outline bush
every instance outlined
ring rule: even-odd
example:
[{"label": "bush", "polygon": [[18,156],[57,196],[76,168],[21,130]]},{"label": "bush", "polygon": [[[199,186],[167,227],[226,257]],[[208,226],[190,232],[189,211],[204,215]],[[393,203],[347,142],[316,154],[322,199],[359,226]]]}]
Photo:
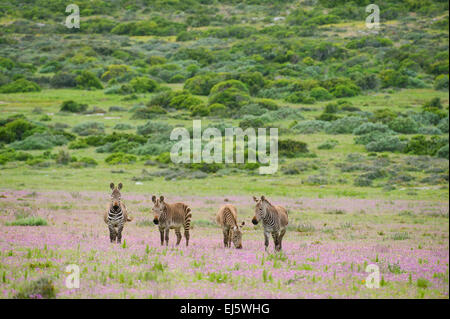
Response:
[{"label": "bush", "polygon": [[236,90],[241,91],[249,95],[249,91],[246,85],[240,81],[236,80],[226,80],[228,81],[219,82],[218,84],[214,85],[210,91],[210,95],[213,95],[224,91],[228,89]]},{"label": "bush", "polygon": [[436,156],[440,158],[444,158],[448,160],[449,158],[449,144],[446,145],[442,147],[437,151]]},{"label": "bush", "polygon": [[153,92],[159,87],[158,83],[154,80],[147,77],[136,77],[130,81],[130,85],[136,93],[146,93]]},{"label": "bush", "polygon": [[244,91],[239,90],[234,88],[228,88],[218,92],[214,94],[210,94],[208,101],[210,105],[218,103],[224,105],[228,108],[233,110],[240,109],[244,105],[250,103],[250,98],[248,94]]},{"label": "bush", "polygon": [[387,125],[396,132],[406,134],[410,134],[417,133],[418,126],[419,126],[414,120],[409,117],[397,117]]},{"label": "bush", "polygon": [[368,177],[362,176],[358,176],[354,181],[354,185],[356,186],[363,187],[367,187],[372,185],[372,180],[367,178]]},{"label": "bush", "polygon": [[77,140],[70,142],[68,146],[68,149],[81,149],[88,148],[89,146],[86,142],[86,141],[81,139],[77,139]]},{"label": "bush", "polygon": [[167,111],[160,106],[158,105],[152,105],[152,106],[144,108],[140,108],[136,110],[131,119],[152,119],[159,115],[166,114],[167,114]]},{"label": "bush", "polygon": [[128,164],[136,162],[137,159],[136,156],[128,154],[126,154],[121,152],[117,152],[119,153],[114,153],[107,157],[105,160],[106,163],[111,165],[122,164]]},{"label": "bush", "polygon": [[76,83],[78,88],[83,89],[103,89],[103,87],[100,81],[92,72],[88,71],[83,71],[82,73],[75,78]]},{"label": "bush", "polygon": [[21,140],[28,136],[33,132],[36,127],[36,125],[22,118],[12,119],[9,123],[5,123],[3,127],[0,127],[0,142],[10,143],[19,140]]},{"label": "bush", "polygon": [[210,105],[209,106],[209,113],[214,116],[225,116],[227,113],[227,107],[224,105],[219,103],[215,103]]},{"label": "bush", "polygon": [[447,74],[442,74],[438,76],[437,76],[434,83],[434,89],[437,90],[448,90],[449,88],[449,75]]},{"label": "bush", "polygon": [[325,121],[311,120],[306,120],[308,121],[303,121],[295,125],[292,129],[300,133],[305,134],[312,134],[324,131],[325,130],[330,126],[330,123]]},{"label": "bush", "polygon": [[385,133],[390,131],[389,127],[386,125],[382,123],[377,122],[377,123],[368,122],[362,124],[353,130],[353,134],[356,135],[363,135],[374,132],[378,132]]},{"label": "bush", "polygon": [[134,129],[134,126],[130,124],[126,123],[119,123],[115,125],[113,129],[118,130],[129,130]]},{"label": "bush", "polygon": [[335,140],[329,140],[323,143],[318,146],[318,149],[324,150],[328,150],[333,149],[337,144],[338,146],[339,142]]},{"label": "bush", "polygon": [[444,138],[437,136],[432,136],[429,138],[423,135],[418,135],[411,138],[407,144],[405,149],[405,153],[417,155],[428,155],[432,156],[436,155],[439,150],[447,145],[448,145],[448,138]]},{"label": "bush", "polygon": [[389,151],[393,152],[398,151],[403,151],[406,145],[406,143],[400,140],[398,136],[385,134],[380,138],[371,142],[370,142],[365,146],[367,151],[372,152],[380,152]]},{"label": "bush", "polygon": [[445,133],[449,133],[449,118],[447,115],[447,117],[442,119],[439,123],[437,127],[440,130]]},{"label": "bush", "polygon": [[54,88],[69,88],[76,87],[77,83],[76,82],[76,76],[73,74],[66,72],[57,72],[50,80],[50,85]]},{"label": "bush", "polygon": [[142,135],[161,134],[167,134],[174,128],[170,125],[162,122],[154,122],[150,121],[145,124],[145,125],[137,127],[137,134]]},{"label": "bush", "polygon": [[63,102],[60,109],[61,112],[66,112],[79,113],[84,112],[87,110],[88,106],[87,104],[81,104],[70,100]]},{"label": "bush", "polygon": [[310,96],[314,98],[319,101],[322,101],[329,100],[333,99],[333,95],[328,92],[329,91],[324,88],[320,87],[314,87],[310,92]]},{"label": "bush", "polygon": [[86,122],[75,125],[72,129],[73,132],[81,136],[96,135],[100,135],[104,133],[104,125],[103,123],[95,122]]},{"label": "bush", "polygon": [[227,76],[224,74],[209,73],[205,74],[197,75],[189,79],[185,82],[184,89],[189,91],[190,93],[198,95],[209,95],[211,88],[220,82],[225,80]]},{"label": "bush", "polygon": [[29,81],[23,78],[22,78],[9,83],[4,85],[0,87],[0,93],[16,93],[35,92],[39,92],[42,90],[41,89],[37,83]]},{"label": "bush", "polygon": [[265,127],[265,123],[266,124],[262,118],[248,115],[250,116],[245,116],[244,119],[239,122],[239,127],[243,129],[244,130],[248,128],[253,128],[258,129],[256,128],[261,128]]},{"label": "bush", "polygon": [[330,124],[325,130],[327,134],[351,134],[355,128],[356,129],[359,126],[368,121],[365,119],[361,117],[353,116],[348,116],[350,117],[345,117],[332,122]]},{"label": "bush", "polygon": [[50,149],[56,146],[60,146],[65,144],[69,141],[64,136],[60,135],[52,135],[48,133],[35,133],[21,141],[17,141],[11,144],[10,143],[10,147],[17,150],[41,150]]},{"label": "bush", "polygon": [[332,92],[335,97],[339,98],[346,97],[350,97],[358,95],[360,91],[360,89],[357,85],[353,84],[349,84],[345,85],[344,84],[340,84],[336,86]]},{"label": "bush", "polygon": [[202,104],[198,104],[192,107],[191,108],[191,115],[194,116],[208,116],[210,113],[210,109],[205,104],[201,103]]},{"label": "bush", "polygon": [[279,150],[280,155],[283,155],[289,157],[295,157],[299,155],[297,154],[304,153],[308,153],[308,148],[306,143],[299,141],[297,141],[288,139],[286,140],[279,140],[278,144]]}]

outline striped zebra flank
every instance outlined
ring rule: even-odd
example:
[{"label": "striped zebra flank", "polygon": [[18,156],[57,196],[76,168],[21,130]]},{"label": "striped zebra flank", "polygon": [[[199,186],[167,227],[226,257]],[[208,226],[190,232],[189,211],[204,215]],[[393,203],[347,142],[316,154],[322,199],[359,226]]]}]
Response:
[{"label": "striped zebra flank", "polygon": [[259,199],[253,195],[253,199],[256,203],[255,210],[255,215],[252,220],[253,225],[257,225],[261,220],[263,225],[265,242],[265,248],[267,252],[269,244],[269,235],[272,235],[276,251],[280,251],[282,248],[282,240],[286,232],[286,228],[288,224],[288,212],[284,207],[280,206],[274,206],[263,196]]},{"label": "striped zebra flank", "polygon": [[217,214],[216,219],[217,224],[221,227],[223,232],[224,238],[224,247],[230,247],[232,242],[237,249],[242,249],[242,234],[241,227],[245,225],[244,221],[239,227],[237,220],[237,210],[234,206],[230,204],[226,204],[220,208]]},{"label": "striped zebra flank", "polygon": [[116,187],[113,182],[110,185],[111,191],[112,189],[111,199],[104,214],[104,221],[108,226],[109,231],[110,235],[110,239],[111,243],[116,242],[121,243],[123,227],[126,222],[132,221],[132,218],[128,216],[128,213],[125,205],[122,200],[120,191],[123,186],[120,182]]},{"label": "striped zebra flank", "polygon": [[181,232],[181,228],[183,228],[186,242],[186,246],[188,247],[190,235],[189,233],[192,215],[190,207],[183,203],[178,203],[170,204],[164,201],[164,196],[157,198],[153,194],[152,199],[154,206],[152,209],[154,217],[153,221],[159,228],[161,241],[161,245],[164,245],[164,241],[168,246],[169,236],[169,230],[174,228],[177,239],[177,246],[179,245],[182,237]]}]

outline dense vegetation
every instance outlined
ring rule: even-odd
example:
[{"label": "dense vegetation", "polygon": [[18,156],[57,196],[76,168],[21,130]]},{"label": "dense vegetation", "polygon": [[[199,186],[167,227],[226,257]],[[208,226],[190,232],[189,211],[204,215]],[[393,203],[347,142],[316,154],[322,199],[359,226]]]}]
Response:
[{"label": "dense vegetation", "polygon": [[[2,108],[0,123],[0,165],[27,165],[40,168],[55,165],[69,165],[76,168],[139,163],[154,167],[148,175],[137,176],[135,180],[164,176],[168,179],[185,178],[203,178],[209,175],[255,174],[259,164],[192,164],[177,168],[171,163],[168,153],[173,143],[169,138],[171,130],[178,126],[192,127],[192,118],[203,118],[206,124],[223,130],[229,126],[245,128],[279,127],[281,175],[302,175],[304,183],[314,185],[350,183],[359,187],[378,185],[388,190],[396,184],[448,184],[449,127],[448,106],[449,60],[448,41],[448,3],[444,1],[381,0],[381,28],[377,32],[364,27],[366,1],[279,1],[249,0],[240,2],[208,0],[171,1],[82,0],[73,2],[80,6],[81,26],[78,30],[64,27],[66,2],[59,0],[10,2],[1,0],[0,5],[0,101],[33,93],[36,98],[55,91],[72,92],[50,103],[52,114],[37,102],[32,112],[10,113],[8,107]],[[397,105],[397,98],[404,90],[426,93],[418,100],[410,99],[408,107]],[[112,97],[117,104],[86,103],[82,95],[98,90],[101,98]],[[342,152],[343,161],[334,165],[332,175],[327,159],[335,152]],[[109,127],[102,118],[84,116],[111,114],[121,119]],[[371,97],[385,96],[385,104],[373,107]],[[423,173],[419,180],[410,174],[412,167]],[[320,143],[312,147],[312,136],[320,136]],[[350,141],[344,148],[339,145],[350,137]]]}]

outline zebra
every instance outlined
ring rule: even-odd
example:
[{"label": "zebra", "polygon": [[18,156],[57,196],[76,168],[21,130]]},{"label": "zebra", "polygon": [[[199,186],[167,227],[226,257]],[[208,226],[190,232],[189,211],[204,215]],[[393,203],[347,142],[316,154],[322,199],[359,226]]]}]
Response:
[{"label": "zebra", "polygon": [[188,246],[190,236],[189,232],[192,214],[191,215],[191,210],[185,203],[178,203],[170,204],[164,201],[164,196],[162,196],[158,199],[153,194],[152,199],[154,206],[152,210],[154,215],[153,223],[158,226],[160,232],[161,246],[163,246],[165,240],[167,247],[169,239],[169,230],[174,228],[177,238],[177,246],[179,245],[182,237],[180,230],[182,226],[184,229],[184,234],[186,242],[186,246]]},{"label": "zebra", "polygon": [[287,210],[283,207],[279,206],[273,206],[263,195],[259,200],[253,195],[253,199],[256,203],[255,211],[255,215],[252,220],[253,225],[257,225],[261,219],[263,224],[264,229],[265,245],[265,250],[267,251],[269,243],[269,235],[272,234],[276,251],[280,251],[282,248],[282,240],[284,235],[286,231],[286,227],[288,223],[288,214]]},{"label": "zebra", "polygon": [[241,225],[237,225],[237,211],[235,207],[230,204],[226,204],[220,208],[217,214],[216,218],[216,222],[222,227],[224,238],[224,247],[231,247],[231,241],[233,241],[234,246],[238,249],[242,249],[242,233],[241,228],[246,224],[243,221]]},{"label": "zebra", "polygon": [[122,232],[124,227],[125,222],[128,222],[132,221],[132,218],[128,216],[127,210],[125,205],[122,200],[120,191],[123,186],[120,182],[116,187],[113,182],[110,185],[111,191],[112,189],[111,199],[107,209],[104,215],[104,221],[108,226],[110,235],[110,239],[111,243],[115,242],[117,239],[117,243],[121,243],[122,236]]}]

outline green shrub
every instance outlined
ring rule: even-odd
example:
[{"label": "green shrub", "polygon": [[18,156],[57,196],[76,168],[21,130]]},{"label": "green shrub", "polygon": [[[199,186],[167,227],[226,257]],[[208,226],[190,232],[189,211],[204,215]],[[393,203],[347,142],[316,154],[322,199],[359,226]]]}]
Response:
[{"label": "green shrub", "polygon": [[325,130],[327,134],[351,134],[353,131],[355,129],[362,124],[368,121],[368,120],[361,117],[355,116],[348,116],[350,117],[345,117],[332,122],[331,123]]},{"label": "green shrub", "polygon": [[142,135],[161,134],[168,134],[173,128],[172,126],[163,122],[154,122],[150,121],[145,124],[146,125],[138,126],[137,129],[137,134]]},{"label": "green shrub", "polygon": [[437,136],[432,136],[429,138],[423,135],[418,135],[411,138],[407,144],[405,149],[405,153],[417,155],[428,155],[433,156],[437,154],[440,149],[448,145],[448,138],[445,138]]},{"label": "green shrub", "polygon": [[245,116],[239,123],[239,127],[243,129],[244,130],[248,128],[253,128],[258,129],[256,128],[261,128],[265,127],[266,124],[262,118],[248,115],[250,116]]},{"label": "green shrub", "polygon": [[372,152],[380,152],[389,151],[393,152],[398,151],[402,152],[405,148],[406,143],[400,140],[398,136],[385,134],[380,139],[370,142],[365,146],[367,151]]},{"label": "green shrub", "polygon": [[47,225],[47,221],[44,219],[40,217],[37,217],[31,216],[29,217],[19,218],[14,221],[7,223],[6,224],[6,225],[11,226],[45,226]]},{"label": "green shrub", "polygon": [[318,146],[318,149],[324,150],[328,150],[333,149],[337,144],[338,146],[339,142],[335,140],[328,140]]},{"label": "green shrub", "polygon": [[442,119],[437,126],[437,128],[441,130],[444,133],[449,133],[449,116],[446,116],[448,117]]},{"label": "green shrub", "polygon": [[390,130],[388,126],[382,123],[377,122],[377,123],[368,122],[362,124],[353,130],[353,134],[356,135],[362,135],[370,133],[377,131],[378,132],[384,133],[389,131]]},{"label": "green shrub", "polygon": [[447,74],[442,74],[438,76],[437,76],[434,83],[434,89],[437,90],[448,90],[449,88],[449,75]]},{"label": "green shrub", "polygon": [[4,124],[4,126],[0,126],[0,141],[2,142],[9,143],[21,140],[30,135],[36,129],[36,125],[32,123],[25,119],[18,118],[16,119],[11,119],[11,121]]},{"label": "green shrub", "polygon": [[240,81],[236,80],[228,80],[226,81],[220,82],[212,87],[210,91],[210,95],[213,95],[224,91],[229,89],[241,91],[249,95],[249,91],[246,85]]},{"label": "green shrub", "polygon": [[206,74],[196,75],[185,82],[184,89],[189,91],[190,93],[198,95],[209,95],[211,88],[220,82],[226,80],[227,75],[222,73],[216,74],[218,73],[208,73]]},{"label": "green shrub", "polygon": [[9,83],[4,85],[0,87],[0,93],[16,93],[35,92],[40,92],[41,90],[40,86],[34,82],[29,81],[23,78],[22,78]]},{"label": "green shrub", "polygon": [[88,106],[87,104],[81,104],[70,100],[63,102],[60,109],[61,112],[66,112],[79,113],[84,112],[87,110]]},{"label": "green shrub", "polygon": [[336,86],[332,92],[335,97],[339,98],[346,97],[350,97],[358,95],[360,91],[360,88],[357,86],[353,84],[343,85],[345,84],[340,84]]},{"label": "green shrub", "polygon": [[130,124],[126,123],[119,123],[115,125],[113,129],[118,130],[129,130],[134,129],[134,126]]},{"label": "green shrub", "polygon": [[220,91],[214,94],[210,94],[208,101],[210,105],[218,103],[224,105],[228,108],[233,110],[240,109],[244,105],[250,103],[250,96],[244,91],[239,90],[234,88],[229,88]]},{"label": "green shrub", "polygon": [[209,106],[209,113],[214,116],[225,116],[227,113],[227,107],[224,105],[219,103],[215,103],[210,105]]},{"label": "green shrub", "polygon": [[75,78],[76,83],[78,88],[83,89],[103,89],[103,86],[100,81],[92,72],[88,71],[82,71],[82,73]]},{"label": "green shrub", "polygon": [[73,141],[68,144],[68,149],[82,149],[87,148],[90,146],[85,142],[87,141],[80,139],[76,139],[78,140]]},{"label": "green shrub", "polygon": [[311,120],[306,120],[308,121],[303,121],[299,123],[292,127],[292,129],[302,134],[312,134],[324,131],[325,130],[330,126],[330,123],[325,121]]},{"label": "green shrub", "polygon": [[314,87],[310,92],[310,96],[314,98],[319,101],[331,100],[333,97],[333,95],[328,92],[329,91],[324,88],[320,87]]},{"label": "green shrub", "polygon": [[130,81],[130,85],[133,89],[134,92],[139,93],[146,93],[153,92],[158,88],[159,84],[154,80],[150,78],[146,77],[136,77]]},{"label": "green shrub", "polygon": [[418,126],[419,126],[414,120],[409,117],[397,117],[388,124],[389,127],[394,131],[400,133],[406,134],[410,134],[417,133]]},{"label": "green shrub", "polygon": [[17,141],[11,144],[10,143],[10,147],[17,150],[41,150],[50,149],[56,146],[60,146],[66,144],[68,141],[66,137],[62,135],[52,135],[48,133],[35,133],[21,141]]},{"label": "green shrub", "polygon": [[202,103],[200,104],[198,104],[192,107],[191,108],[191,115],[194,116],[207,116],[210,114],[210,110],[209,107]]},{"label": "green shrub", "polygon": [[131,118],[132,119],[152,119],[159,115],[167,114],[167,111],[160,106],[158,105],[154,105],[144,108],[140,108],[136,110]]},{"label": "green shrub", "polygon": [[106,163],[111,165],[122,164],[128,164],[136,162],[137,159],[136,156],[128,154],[123,153],[121,152],[117,152],[119,153],[114,153],[108,156],[105,160]]},{"label": "green shrub", "polygon": [[104,124],[99,122],[86,122],[75,125],[72,129],[72,131],[77,134],[81,136],[96,135],[100,135],[104,133]]},{"label": "green shrub", "polygon": [[279,140],[278,144],[279,150],[280,155],[283,155],[289,157],[295,157],[301,153],[309,153],[308,148],[306,143],[289,139],[285,139],[287,140]]}]

